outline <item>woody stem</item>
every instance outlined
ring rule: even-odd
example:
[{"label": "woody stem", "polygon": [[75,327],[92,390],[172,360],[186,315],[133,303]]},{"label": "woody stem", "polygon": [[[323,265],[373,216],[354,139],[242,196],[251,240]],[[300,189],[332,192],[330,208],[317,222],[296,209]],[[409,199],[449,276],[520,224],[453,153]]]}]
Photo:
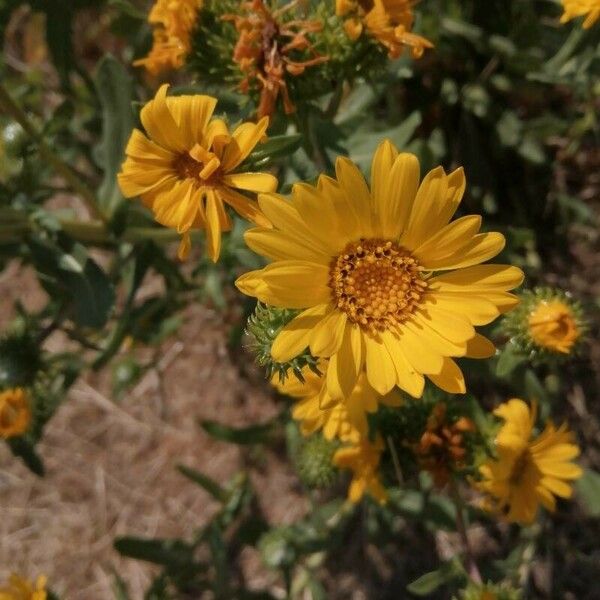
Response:
[{"label": "woody stem", "polygon": [[476,563],[468,535],[463,512],[463,504],[455,479],[450,479],[450,493],[455,506],[457,531],[461,539],[465,555],[465,566],[468,574],[474,583],[482,583],[482,578]]}]

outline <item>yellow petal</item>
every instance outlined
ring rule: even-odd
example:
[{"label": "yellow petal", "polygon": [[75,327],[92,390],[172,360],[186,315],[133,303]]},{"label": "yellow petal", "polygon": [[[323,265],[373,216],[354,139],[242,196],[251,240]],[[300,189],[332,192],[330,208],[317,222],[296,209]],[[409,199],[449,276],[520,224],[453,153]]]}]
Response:
[{"label": "yellow petal", "polygon": [[397,156],[391,169],[387,174],[387,186],[382,188],[381,195],[372,194],[378,205],[378,209],[381,231],[381,235],[385,238],[398,239],[406,228],[419,185],[420,171],[419,161],[413,154],[402,153]]},{"label": "yellow petal", "polygon": [[466,391],[465,381],[462,373],[460,369],[457,365],[451,358],[445,357],[443,360],[443,366],[439,374],[428,374],[427,377],[437,386],[448,393],[455,394],[464,394]]},{"label": "yellow petal", "polygon": [[264,173],[236,173],[234,174],[225,175],[222,180],[224,184],[234,188],[255,192],[263,192],[267,193],[276,191],[278,183],[277,178],[270,174]]},{"label": "yellow petal", "polygon": [[303,352],[309,345],[310,336],[317,325],[333,308],[324,304],[313,307],[304,311],[285,326],[275,339],[271,349],[271,354],[274,360],[278,362],[286,362],[294,358]]},{"label": "yellow petal", "polygon": [[195,143],[200,143],[205,135],[206,128],[217,104],[216,98],[203,95],[183,95],[181,96],[173,96],[166,99],[167,106],[177,125],[182,139],[187,148],[191,148]]},{"label": "yellow petal", "polygon": [[182,153],[187,150],[184,137],[181,134],[174,118],[168,107],[166,99],[167,90],[169,86],[166,84],[160,87],[154,99],[147,103],[142,110],[140,116],[143,125],[150,138],[161,146],[173,152]]},{"label": "yellow petal", "polygon": [[346,157],[338,157],[336,161],[336,177],[346,196],[347,202],[347,210],[353,211],[362,228],[362,235],[366,237],[371,237],[373,233],[372,222],[371,196],[365,180],[362,174],[356,165]]},{"label": "yellow petal", "polygon": [[485,359],[494,356],[496,348],[490,340],[479,334],[476,334],[472,339],[467,341],[467,347],[466,356],[469,358]]},{"label": "yellow petal", "polygon": [[396,383],[396,372],[393,361],[382,340],[378,340],[369,335],[365,335],[366,366],[367,376],[369,383],[377,392],[383,396],[392,390]]},{"label": "yellow petal", "polygon": [[444,274],[432,278],[428,281],[430,289],[441,289],[451,291],[459,291],[469,289],[470,292],[476,292],[480,290],[507,291],[519,286],[522,282],[524,277],[523,272],[518,268],[513,266],[497,264],[480,265],[458,270],[453,272]]},{"label": "yellow petal", "polygon": [[443,365],[443,357],[425,344],[423,339],[419,339],[409,328],[401,327],[399,339],[400,346],[404,355],[418,372],[424,374],[439,374]]},{"label": "yellow petal", "polygon": [[220,203],[220,198],[216,195],[214,191],[209,189],[206,193],[206,206],[205,210],[206,226],[206,247],[207,253],[213,262],[217,262],[220,254],[221,244],[221,232],[218,203]]},{"label": "yellow petal", "polygon": [[307,260],[324,264],[329,264],[331,260],[329,256],[318,249],[273,229],[259,228],[255,228],[245,232],[244,239],[249,248],[260,255],[274,261],[292,259]]},{"label": "yellow petal", "polygon": [[505,237],[500,233],[494,232],[475,235],[472,240],[452,254],[437,260],[428,259],[422,261],[422,265],[427,269],[434,270],[443,270],[464,268],[479,264],[494,257],[502,251],[505,245]]},{"label": "yellow petal", "polygon": [[225,149],[223,154],[222,165],[224,171],[228,172],[232,170],[245,160],[263,137],[268,127],[269,121],[268,117],[263,117],[257,124],[249,123],[244,123],[235,130],[232,135],[232,139]]},{"label": "yellow petal", "polygon": [[342,343],[338,351],[331,357],[327,372],[327,389],[332,399],[339,399],[348,397],[351,393],[355,386],[364,363],[363,336],[358,326],[353,324],[348,324],[345,328]]},{"label": "yellow petal", "polygon": [[333,311],[316,325],[310,337],[310,348],[313,356],[324,357],[329,357],[338,351],[341,345],[346,325],[347,318],[346,314],[338,310],[331,310]]},{"label": "yellow petal", "polygon": [[384,331],[381,335],[383,341],[387,349],[396,369],[397,385],[403,390],[413,397],[418,398],[422,397],[424,386],[424,379],[422,375],[416,371],[414,367],[409,362],[403,352],[398,339],[391,331]]},{"label": "yellow petal", "polygon": [[270,228],[271,224],[261,211],[257,202],[229,188],[223,187],[219,187],[218,192],[225,202],[229,205],[242,217],[262,227]]}]

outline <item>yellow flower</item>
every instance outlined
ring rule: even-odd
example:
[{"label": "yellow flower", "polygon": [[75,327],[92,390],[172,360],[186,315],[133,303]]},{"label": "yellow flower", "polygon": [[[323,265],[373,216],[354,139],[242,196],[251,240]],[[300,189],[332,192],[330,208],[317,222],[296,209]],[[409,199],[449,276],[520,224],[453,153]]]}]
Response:
[{"label": "yellow flower", "polygon": [[182,67],[187,56],[191,50],[191,35],[196,25],[198,14],[203,4],[203,0],[156,0],[147,20],[154,26],[153,35],[153,46],[147,57],[134,62],[134,66],[143,66],[151,75],[156,75],[165,69],[177,69]]},{"label": "yellow flower", "polygon": [[587,29],[596,23],[600,17],[600,0],[562,0],[564,12],[561,18],[561,23],[567,22],[577,17],[586,16],[582,26]]},{"label": "yellow flower", "polygon": [[349,38],[355,41],[362,34],[364,29],[386,47],[390,58],[398,58],[406,47],[411,47],[412,55],[416,58],[421,56],[426,48],[434,47],[428,40],[411,32],[414,21],[412,9],[413,0],[336,0],[336,14],[341,17],[346,17],[344,27]]},{"label": "yellow flower", "polygon": [[[334,400],[328,394],[324,379],[305,367],[303,370],[304,384],[294,377],[290,377],[283,383],[273,380],[277,388],[283,394],[299,399],[293,409],[292,416],[301,423],[301,432],[307,436],[322,429],[324,437],[329,440],[337,438],[342,441],[355,443],[368,434],[367,413],[376,412],[380,403],[389,406],[399,406],[402,402],[400,395],[393,392],[381,398],[369,384],[365,374],[361,375],[348,398]],[[327,366],[323,360],[319,368],[326,370]]]},{"label": "yellow flower", "polygon": [[0,392],[0,436],[6,439],[24,434],[27,430],[31,421],[31,411],[25,390],[21,388],[15,388]]},{"label": "yellow flower", "polygon": [[14,574],[10,576],[8,585],[4,587],[0,587],[0,600],[47,600],[46,588],[47,578],[44,576],[39,576],[36,581],[35,585],[19,575]]},{"label": "yellow flower", "polygon": [[546,301],[542,300],[536,305],[530,314],[528,319],[529,333],[533,341],[538,345],[553,351],[569,354],[580,335],[577,319],[568,305],[560,300],[560,299]]},{"label": "yellow flower", "polygon": [[264,227],[271,226],[260,211],[256,202],[236,190],[256,192],[271,192],[276,189],[277,180],[273,175],[262,173],[238,173],[234,170],[244,161],[264,135],[268,125],[268,118],[261,119],[258,124],[244,122],[231,134],[222,119],[211,119],[217,100],[211,97],[199,95],[166,97],[168,85],[163,85],[154,98],[141,110],[141,120],[148,136],[134,128],[126,150],[127,158],[118,179],[123,195],[130,198],[137,196],[154,212],[156,220],[163,225],[174,228],[183,236],[179,251],[180,259],[187,257],[191,245],[189,231],[193,229],[205,228],[207,237],[207,252],[213,261],[218,260],[221,244],[221,232],[231,229],[231,221],[224,207],[226,202],[242,216]]},{"label": "yellow flower", "polygon": [[535,405],[532,411],[522,399],[512,399],[497,408],[494,413],[505,421],[496,438],[497,459],[489,461],[479,468],[484,480],[477,485],[491,497],[491,509],[504,514],[509,521],[525,524],[533,522],[540,504],[550,511],[555,511],[555,496],[570,498],[573,490],[568,482],[581,477],[582,469],[571,461],[581,453],[565,423],[558,429],[549,421],[542,433],[537,438],[531,438],[536,417]]},{"label": "yellow flower", "polygon": [[387,499],[387,493],[380,480],[378,467],[384,447],[383,440],[378,436],[373,444],[364,438],[354,445],[337,450],[333,458],[333,462],[337,467],[353,470],[353,477],[348,492],[348,496],[351,501],[356,503],[362,498],[365,492],[369,494],[381,503],[385,503]]},{"label": "yellow flower", "polygon": [[451,357],[485,358],[495,353],[493,343],[475,332],[474,325],[486,325],[518,303],[509,290],[522,283],[522,271],[512,266],[478,264],[500,253],[505,241],[501,233],[477,233],[481,224],[480,216],[466,216],[449,223],[462,198],[466,182],[461,168],[448,175],[439,167],[430,172],[419,185],[419,161],[413,154],[400,154],[388,140],[380,145],[373,160],[370,191],[359,169],[347,158],[337,158],[337,180],[321,175],[316,188],[306,184],[295,184],[291,202],[277,195],[260,195],[259,206],[275,227],[252,229],[244,236],[250,249],[274,261],[265,268],[242,275],[235,283],[242,292],[274,307],[305,309],[281,330],[271,349],[274,361],[287,362],[308,348],[314,356],[330,358],[327,374],[327,391],[333,399],[349,397],[365,367],[369,384],[382,396],[396,385],[414,397],[422,396],[425,376],[449,393],[465,393],[463,374]]}]

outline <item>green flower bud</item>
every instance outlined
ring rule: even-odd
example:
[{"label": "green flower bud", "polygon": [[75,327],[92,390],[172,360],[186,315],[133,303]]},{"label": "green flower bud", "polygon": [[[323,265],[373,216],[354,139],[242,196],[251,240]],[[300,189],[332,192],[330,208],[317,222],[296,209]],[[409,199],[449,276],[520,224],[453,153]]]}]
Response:
[{"label": "green flower bud", "polygon": [[302,369],[308,367],[318,375],[322,374],[318,370],[318,359],[312,356],[307,348],[303,353],[289,361],[282,363],[272,360],[271,349],[275,339],[286,324],[290,322],[299,312],[294,310],[274,308],[258,303],[254,313],[248,319],[246,333],[250,340],[247,347],[255,356],[258,364],[266,369],[266,376],[270,380],[276,375],[280,382],[284,382],[290,371],[303,383]]},{"label": "green flower bud", "polygon": [[325,489],[331,488],[336,482],[338,478],[338,470],[332,463],[333,456],[340,445],[332,441],[326,440],[322,435],[318,434],[307,439],[301,447],[296,458],[296,465],[300,479],[308,488]]}]

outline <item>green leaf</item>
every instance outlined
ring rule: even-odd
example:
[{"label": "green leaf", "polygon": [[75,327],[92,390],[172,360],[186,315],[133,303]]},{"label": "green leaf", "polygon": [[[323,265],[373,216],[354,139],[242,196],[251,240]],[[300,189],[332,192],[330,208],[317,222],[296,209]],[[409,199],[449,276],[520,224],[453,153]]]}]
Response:
[{"label": "green leaf", "polygon": [[102,139],[99,149],[99,161],[104,173],[103,180],[98,190],[98,200],[100,208],[107,218],[111,218],[123,199],[117,183],[117,176],[122,164],[126,145],[134,125],[131,107],[134,96],[132,81],[123,65],[111,56],[107,55],[103,58],[98,67],[94,80],[102,110],[102,118],[103,126]]},{"label": "green leaf", "polygon": [[177,468],[179,472],[192,481],[200,486],[218,501],[223,502],[227,500],[228,496],[227,492],[215,481],[211,478],[195,470],[183,465],[178,465]]},{"label": "green leaf", "polygon": [[33,442],[23,437],[9,439],[7,442],[14,456],[21,458],[30,471],[42,478],[45,474],[45,470],[42,460],[36,451]]},{"label": "green leaf", "polygon": [[465,576],[464,570],[457,559],[443,564],[439,569],[425,574],[407,586],[407,590],[411,593],[418,596],[425,596],[434,592],[440,587]]},{"label": "green leaf", "polygon": [[507,343],[503,349],[496,365],[496,375],[503,378],[507,377],[518,367],[522,364],[527,361],[527,356],[517,350],[513,344]]},{"label": "green leaf", "polygon": [[242,445],[249,445],[263,443],[267,442],[274,429],[274,422],[261,425],[256,425],[243,428],[234,428],[209,420],[203,420],[201,425],[205,431],[215,438],[220,440]]},{"label": "green leaf", "polygon": [[350,149],[350,159],[360,167],[363,172],[367,172],[370,166],[374,152],[383,139],[388,139],[402,151],[406,147],[422,120],[421,115],[418,111],[414,111],[399,125],[393,128],[383,131],[374,131],[372,127],[362,128],[350,136],[345,146]]},{"label": "green leaf", "polygon": [[600,517],[600,473],[590,469],[585,469],[583,475],[575,484],[576,491],[580,501],[589,517],[597,518]]},{"label": "green leaf", "polygon": [[172,568],[180,568],[193,564],[193,547],[179,540],[144,539],[133,537],[123,537],[115,539],[114,547],[121,555],[132,558]]},{"label": "green leaf", "polygon": [[250,156],[248,160],[254,168],[263,168],[268,164],[277,158],[288,156],[296,152],[302,143],[302,136],[297,133],[292,135],[282,135],[270,137],[266,142],[257,146]]},{"label": "green leaf", "polygon": [[125,582],[119,575],[115,573],[113,581],[113,591],[115,600],[130,600],[129,592],[127,586]]},{"label": "green leaf", "polygon": [[109,0],[109,5],[114,7],[120,10],[124,14],[136,19],[142,20],[146,20],[147,15],[141,10],[135,6],[128,0]]}]

